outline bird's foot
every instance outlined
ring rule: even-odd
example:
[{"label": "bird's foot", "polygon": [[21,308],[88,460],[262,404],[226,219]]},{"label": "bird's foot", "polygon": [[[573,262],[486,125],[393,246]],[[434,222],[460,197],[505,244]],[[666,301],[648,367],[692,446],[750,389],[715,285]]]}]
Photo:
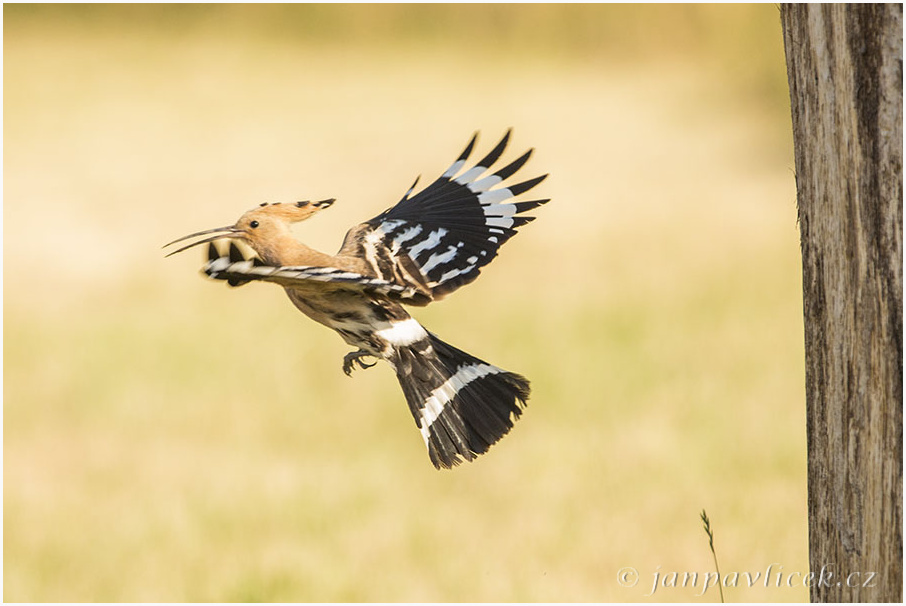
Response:
[{"label": "bird's foot", "polygon": [[362,370],[375,366],[377,362],[371,364],[367,364],[361,359],[364,357],[374,357],[372,354],[364,350],[358,350],[344,355],[343,370],[347,376],[351,376],[352,371],[356,368],[356,363]]}]

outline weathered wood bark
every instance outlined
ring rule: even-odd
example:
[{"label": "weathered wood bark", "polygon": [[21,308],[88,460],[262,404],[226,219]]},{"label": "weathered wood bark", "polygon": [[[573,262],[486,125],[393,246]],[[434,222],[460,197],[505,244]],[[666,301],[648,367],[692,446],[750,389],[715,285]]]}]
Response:
[{"label": "weathered wood bark", "polygon": [[902,601],[902,478],[903,351],[902,346],[902,138],[902,5],[782,5],[781,15],[791,96],[799,219],[803,265],[808,453],[808,491],[810,566],[816,574],[811,590],[811,601]]}]

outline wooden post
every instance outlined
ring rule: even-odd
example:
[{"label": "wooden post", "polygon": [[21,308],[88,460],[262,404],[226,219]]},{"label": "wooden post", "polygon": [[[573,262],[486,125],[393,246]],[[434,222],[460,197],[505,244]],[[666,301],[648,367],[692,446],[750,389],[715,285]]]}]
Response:
[{"label": "wooden post", "polygon": [[810,591],[812,601],[869,601],[902,602],[903,446],[902,236],[903,232],[902,127],[902,4],[826,5],[785,4],[781,14],[792,109],[798,207],[803,266],[808,454],[808,495],[810,566],[815,574]]}]

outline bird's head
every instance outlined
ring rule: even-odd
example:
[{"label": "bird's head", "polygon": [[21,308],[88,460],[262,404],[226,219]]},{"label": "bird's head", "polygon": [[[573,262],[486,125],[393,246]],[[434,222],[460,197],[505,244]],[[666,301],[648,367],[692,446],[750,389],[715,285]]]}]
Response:
[{"label": "bird's head", "polygon": [[224,238],[243,240],[260,255],[264,256],[264,252],[283,237],[291,236],[290,225],[304,220],[334,203],[334,198],[315,202],[303,201],[292,203],[264,203],[257,207],[244,213],[234,225],[200,231],[177,239],[165,245],[165,247],[199,236],[208,236],[179,248],[167,254],[169,256],[201,244]]}]

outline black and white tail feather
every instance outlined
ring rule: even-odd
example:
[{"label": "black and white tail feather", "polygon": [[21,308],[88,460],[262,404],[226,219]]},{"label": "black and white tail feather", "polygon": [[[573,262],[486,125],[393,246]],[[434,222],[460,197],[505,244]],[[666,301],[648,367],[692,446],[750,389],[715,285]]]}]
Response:
[{"label": "black and white tail feather", "polygon": [[[515,202],[511,199],[534,188],[547,174],[508,186],[501,185],[527,162],[532,150],[485,177],[503,153],[511,136],[509,131],[490,153],[470,168],[463,170],[476,142],[477,132],[454,163],[435,182],[414,195],[415,183],[397,204],[369,221],[350,229],[337,256],[363,259],[370,272],[360,273],[324,266],[271,267],[256,257],[246,258],[234,243],[224,252],[211,243],[203,272],[212,278],[224,280],[234,287],[254,280],[278,283],[287,288],[308,288],[318,282],[366,294],[374,305],[382,306],[381,317],[361,320],[370,342],[384,346],[380,356],[389,361],[394,368],[412,414],[426,444],[432,463],[438,468],[450,468],[482,454],[509,432],[525,407],[531,388],[524,377],[497,367],[443,342],[394,304],[424,306],[475,280],[483,267],[495,258],[500,247],[515,234],[517,228],[535,219],[522,213],[550,201],[546,199]],[[363,355],[378,355],[364,348],[347,356],[348,369]]]},{"label": "black and white tail feather", "polygon": [[523,377],[489,364],[444,342],[430,332],[423,339],[411,345],[397,348],[390,359],[411,411],[427,446],[431,461],[437,468],[450,468],[464,461],[471,461],[507,434],[521,414],[530,393],[529,382]]}]

